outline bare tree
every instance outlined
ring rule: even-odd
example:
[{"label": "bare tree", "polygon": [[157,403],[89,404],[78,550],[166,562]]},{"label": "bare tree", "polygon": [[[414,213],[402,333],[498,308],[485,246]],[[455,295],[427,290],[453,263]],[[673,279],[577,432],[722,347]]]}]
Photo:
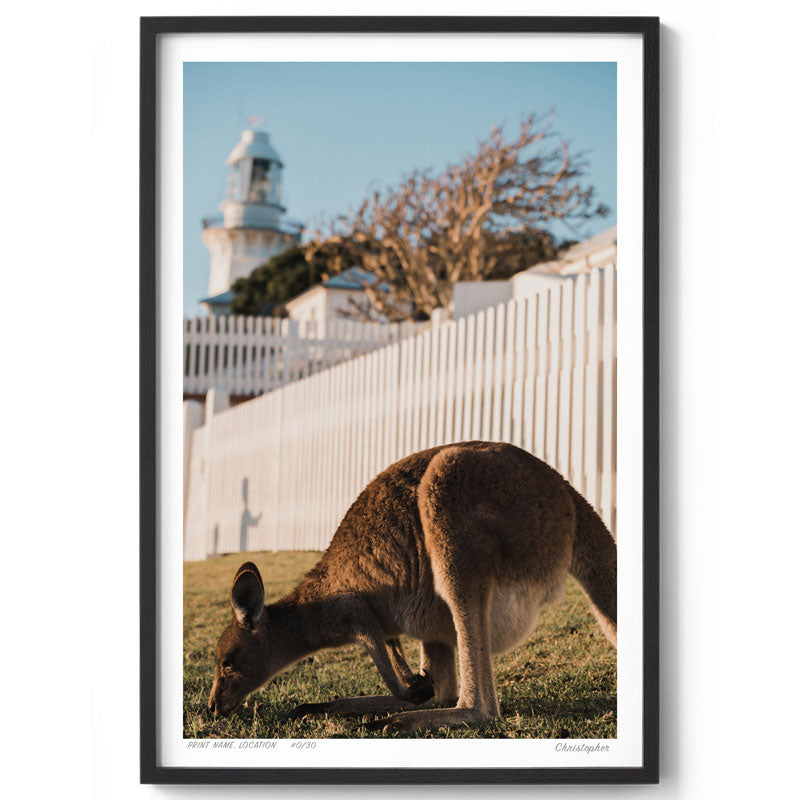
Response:
[{"label": "bare tree", "polygon": [[306,248],[306,258],[334,250],[338,257],[328,260],[336,271],[356,263],[374,276],[373,282],[364,281],[365,302],[354,304],[354,315],[368,320],[381,316],[393,321],[427,317],[435,308],[448,306],[456,280],[485,280],[502,262],[517,260],[531,233],[543,230],[553,219],[579,226],[582,221],[607,214],[607,208],[596,200],[594,188],[580,185],[587,166],[583,154],[570,154],[568,142],[555,138],[552,112],[543,119],[532,114],[523,120],[516,140],[506,141],[502,128],[494,127],[489,138],[479,143],[477,151],[433,178],[425,171],[415,171],[397,188],[372,193],[355,212],[335,218],[326,234],[317,233]]}]

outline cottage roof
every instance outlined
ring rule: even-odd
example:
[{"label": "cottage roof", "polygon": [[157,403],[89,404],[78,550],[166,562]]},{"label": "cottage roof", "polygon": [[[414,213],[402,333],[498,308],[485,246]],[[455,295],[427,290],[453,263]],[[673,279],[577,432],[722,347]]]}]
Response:
[{"label": "cottage roof", "polygon": [[358,267],[352,267],[326,280],[323,284],[326,288],[330,288],[354,290],[363,290],[365,284],[370,286],[374,284],[376,279],[373,274]]},{"label": "cottage roof", "polygon": [[227,290],[227,291],[201,299],[199,302],[211,305],[216,305],[231,304],[233,297],[232,290]]}]

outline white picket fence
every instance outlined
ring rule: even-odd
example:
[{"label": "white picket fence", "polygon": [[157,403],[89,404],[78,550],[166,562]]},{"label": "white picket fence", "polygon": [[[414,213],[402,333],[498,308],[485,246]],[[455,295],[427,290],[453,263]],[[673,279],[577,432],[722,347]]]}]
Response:
[{"label": "white picket fence", "polygon": [[236,395],[254,396],[267,392],[388,344],[407,338],[428,327],[429,323],[407,323],[377,324],[334,318],[323,324],[279,318],[218,315],[184,319],[184,395],[202,394],[212,388],[220,388]]},{"label": "white picket fence", "polygon": [[613,533],[616,523],[616,267],[611,266],[567,279],[526,298],[513,300],[360,356],[291,383],[244,404],[211,416],[187,438],[185,557],[191,561],[211,554],[248,550],[325,549],[349,505],[374,475],[399,458],[429,446],[474,439],[511,442],[544,459],[559,471],[594,505]]}]

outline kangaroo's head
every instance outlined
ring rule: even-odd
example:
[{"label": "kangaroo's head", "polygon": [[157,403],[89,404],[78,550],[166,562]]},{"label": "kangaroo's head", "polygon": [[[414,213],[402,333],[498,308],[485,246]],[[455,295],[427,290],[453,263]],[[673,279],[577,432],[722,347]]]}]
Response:
[{"label": "kangaroo's head", "polygon": [[215,676],[208,704],[209,709],[226,716],[236,709],[249,693],[255,690],[268,680],[270,673],[266,650],[266,626],[264,602],[264,585],[258,569],[252,562],[245,562],[235,575],[229,598],[233,609],[234,620],[222,634],[217,647]]}]

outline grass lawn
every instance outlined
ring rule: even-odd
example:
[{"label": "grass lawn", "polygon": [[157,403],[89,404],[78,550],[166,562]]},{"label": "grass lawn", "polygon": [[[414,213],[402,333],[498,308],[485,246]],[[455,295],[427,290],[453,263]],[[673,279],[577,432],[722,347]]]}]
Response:
[{"label": "grass lawn", "polygon": [[[228,720],[211,715],[206,706],[212,682],[217,639],[232,617],[228,596],[234,572],[245,559],[254,560],[264,577],[267,603],[286,593],[321,555],[311,552],[237,554],[184,564],[184,736],[188,738],[266,738],[373,737],[382,735],[364,731],[353,718],[309,718],[289,721],[283,717],[299,703],[324,701],[339,697],[388,693],[367,653],[353,646],[322,651],[292,666],[250,697],[248,707],[241,707]],[[519,738],[616,738],[616,651],[605,639],[594,620],[577,584],[570,579],[564,599],[558,605],[545,607],[532,637],[518,648],[495,658],[495,673],[502,718],[466,727],[417,732],[411,736],[433,738]],[[404,637],[403,644],[409,665],[416,671],[419,665],[417,643]]]}]

